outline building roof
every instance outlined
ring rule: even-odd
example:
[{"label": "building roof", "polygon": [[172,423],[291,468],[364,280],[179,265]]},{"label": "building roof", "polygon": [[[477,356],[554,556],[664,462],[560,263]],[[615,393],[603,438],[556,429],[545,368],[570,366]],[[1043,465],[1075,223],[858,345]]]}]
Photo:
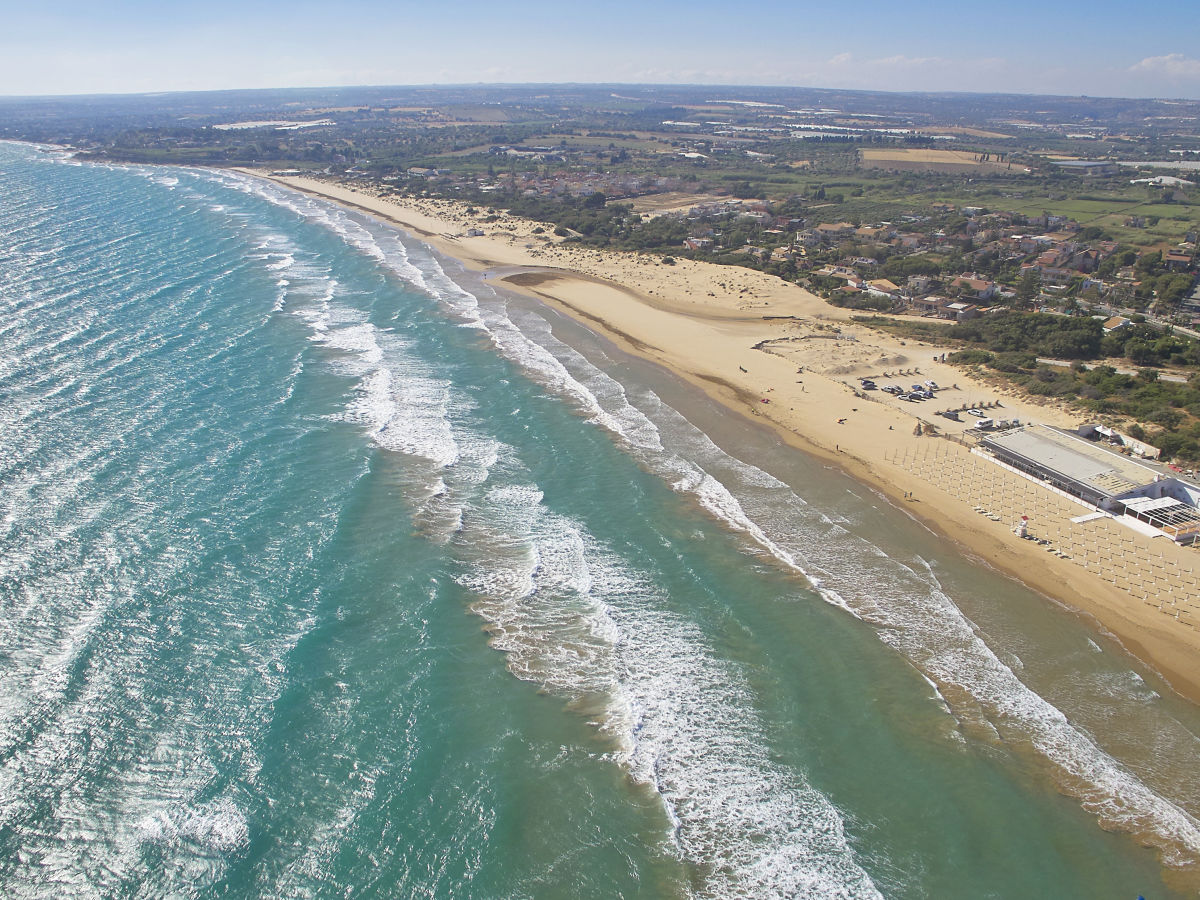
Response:
[{"label": "building roof", "polygon": [[1067,479],[1085,485],[1106,496],[1112,497],[1154,481],[1157,473],[1153,470],[1123,456],[1110,452],[1101,446],[1042,425],[1023,427],[987,437],[982,442],[985,446],[1017,455]]},{"label": "building roof", "polygon": [[992,282],[980,279],[977,279],[966,276],[959,276],[951,282],[951,286],[966,286],[978,292],[982,292],[992,286]]},{"label": "building roof", "polygon": [[1052,160],[1053,164],[1061,167],[1083,169],[1095,169],[1109,167],[1116,167],[1113,162],[1098,160]]}]

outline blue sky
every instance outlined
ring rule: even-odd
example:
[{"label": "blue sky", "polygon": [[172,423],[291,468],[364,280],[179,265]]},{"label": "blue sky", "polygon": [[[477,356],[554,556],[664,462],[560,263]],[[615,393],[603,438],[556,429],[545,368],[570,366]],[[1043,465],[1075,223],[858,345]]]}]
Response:
[{"label": "blue sky", "polygon": [[1153,0],[1142,5],[1108,0],[1024,0],[987,4],[934,0],[835,2],[761,0],[756,3],[705,0],[585,3],[557,2],[431,2],[348,0],[343,3],[192,2],[59,2],[40,9],[17,9],[7,0],[0,40],[0,94],[132,92],[330,85],[572,81],[789,85],[854,89],[992,91],[1200,98],[1200,22],[1195,1]]}]

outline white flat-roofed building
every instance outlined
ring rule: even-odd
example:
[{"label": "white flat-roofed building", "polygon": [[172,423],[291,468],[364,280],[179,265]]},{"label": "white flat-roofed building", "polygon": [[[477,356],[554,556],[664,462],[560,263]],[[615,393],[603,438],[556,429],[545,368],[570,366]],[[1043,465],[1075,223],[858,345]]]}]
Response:
[{"label": "white flat-roofed building", "polygon": [[1095,506],[1102,506],[1107,501],[1154,481],[1160,475],[1155,470],[1083,439],[1043,425],[1028,425],[985,437],[981,444],[997,458]]},{"label": "white flat-roofed building", "polygon": [[998,460],[1118,517],[1127,516],[1156,529],[1177,542],[1190,542],[1200,538],[1200,488],[1180,479],[1164,477],[1162,472],[1085,439],[1042,425],[1029,425],[986,436],[979,443]]}]

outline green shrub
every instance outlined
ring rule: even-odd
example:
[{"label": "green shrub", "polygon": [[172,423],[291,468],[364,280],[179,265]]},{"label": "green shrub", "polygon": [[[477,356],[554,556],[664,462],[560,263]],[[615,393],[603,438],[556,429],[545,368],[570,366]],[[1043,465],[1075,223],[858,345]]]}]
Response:
[{"label": "green shrub", "polygon": [[983,350],[968,349],[952,353],[947,356],[947,361],[955,364],[972,365],[988,365],[992,363],[995,358],[994,354]]}]

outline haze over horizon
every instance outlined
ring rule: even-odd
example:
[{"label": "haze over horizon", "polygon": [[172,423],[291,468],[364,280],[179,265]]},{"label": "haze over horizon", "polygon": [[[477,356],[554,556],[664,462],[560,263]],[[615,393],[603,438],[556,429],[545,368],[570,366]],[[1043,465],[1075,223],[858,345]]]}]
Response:
[{"label": "haze over horizon", "polygon": [[737,10],[706,0],[644,4],[613,0],[602,15],[536,0],[517,11],[471,0],[448,9],[360,0],[336,9],[306,0],[296,4],[215,2],[167,8],[133,0],[99,6],[68,0],[53,7],[10,10],[0,42],[0,95],[53,95],[398,84],[543,83],[637,83],[787,86],[866,90],[979,92],[1200,99],[1200,30],[1191,4],[1169,0],[1142,6],[1137,17],[1116,0],[1070,0],[1050,6],[1021,0],[1004,8],[956,8],[950,16],[927,1],[902,7],[868,0],[847,11],[768,0],[752,10]]}]

